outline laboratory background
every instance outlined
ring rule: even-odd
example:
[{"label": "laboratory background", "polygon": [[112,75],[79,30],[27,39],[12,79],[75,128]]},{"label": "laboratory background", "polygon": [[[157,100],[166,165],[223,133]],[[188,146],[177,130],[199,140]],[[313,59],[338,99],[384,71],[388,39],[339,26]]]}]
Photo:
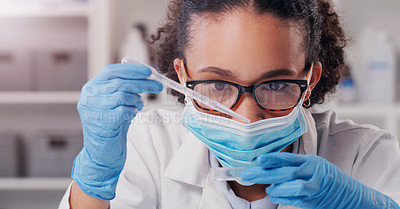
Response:
[{"label": "laboratory background", "polygon": [[[107,64],[119,62],[125,55],[153,65],[156,55],[153,48],[144,41],[158,26],[163,21],[169,0],[0,0],[0,209],[55,209],[71,181],[70,175],[73,159],[83,146],[81,124],[76,108],[82,86]],[[347,50],[349,74],[342,81],[335,95],[329,97],[329,104],[315,107],[335,110],[341,119],[351,119],[359,123],[368,123],[390,131],[400,139],[400,12],[400,0],[335,0],[337,7],[342,17],[350,42]],[[164,92],[158,95],[145,94],[145,111],[154,107],[159,107],[178,110],[183,107],[173,97]]]}]

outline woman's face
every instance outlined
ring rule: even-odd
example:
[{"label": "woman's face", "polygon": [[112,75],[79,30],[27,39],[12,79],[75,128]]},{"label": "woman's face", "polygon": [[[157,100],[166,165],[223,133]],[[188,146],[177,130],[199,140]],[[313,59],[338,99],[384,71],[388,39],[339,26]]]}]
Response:
[{"label": "woman's face", "polygon": [[[280,79],[305,80],[309,69],[305,70],[305,58],[304,38],[300,29],[294,23],[287,21],[283,21],[270,15],[257,15],[251,12],[244,10],[238,10],[224,15],[216,19],[211,16],[196,16],[193,20],[191,26],[191,37],[189,45],[185,51],[186,70],[189,80],[220,80],[232,82],[245,86],[250,86],[261,82]],[[263,119],[286,115],[291,111],[277,112],[270,112],[259,108],[250,93],[243,93],[243,99],[235,109],[235,112],[247,118],[252,122]],[[314,68],[310,86],[312,89],[318,81],[321,73],[321,64],[317,62]],[[183,82],[180,60],[176,58],[174,65],[182,84]],[[311,92],[307,92],[307,99]]]}]

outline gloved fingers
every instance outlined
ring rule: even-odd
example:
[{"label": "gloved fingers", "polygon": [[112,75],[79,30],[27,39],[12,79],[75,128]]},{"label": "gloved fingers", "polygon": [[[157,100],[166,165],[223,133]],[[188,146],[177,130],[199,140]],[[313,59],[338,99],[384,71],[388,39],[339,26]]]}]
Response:
[{"label": "gloved fingers", "polygon": [[125,136],[129,127],[130,123],[121,123],[119,126],[114,129],[109,128],[104,126],[98,126],[94,124],[86,125],[83,127],[85,134],[85,138],[84,136],[85,141],[94,139],[100,143],[104,141],[113,141],[118,140],[122,137]]},{"label": "gloved fingers", "polygon": [[[129,125],[130,124],[125,123],[120,125],[117,131],[113,132],[116,133],[115,137],[111,137],[107,138],[99,135],[95,132],[90,132],[89,134],[85,132],[84,137],[84,147],[82,152],[86,157],[85,162],[89,162],[89,165],[93,165],[96,167],[100,167],[105,168],[108,170],[119,170],[123,167],[126,157],[126,142],[127,144],[126,135]],[[85,128],[84,131],[87,131]]]},{"label": "gloved fingers", "polygon": [[288,198],[284,197],[269,197],[270,201],[277,205],[294,206],[300,208],[305,208],[303,201],[303,198],[299,197],[292,197]]},{"label": "gloved fingers", "polygon": [[102,81],[91,81],[84,86],[81,94],[85,96],[90,96],[105,95],[113,93],[117,91],[132,93],[160,93],[163,89],[163,84],[155,80],[146,79],[136,80],[112,79],[114,80]]},{"label": "gloved fingers", "polygon": [[258,156],[257,160],[256,161],[259,166],[267,169],[274,168],[289,166],[295,166],[295,167],[299,166],[305,162],[308,158],[308,156],[306,155],[295,154],[282,152],[277,152],[279,153],[270,153]]},{"label": "gloved fingers", "polygon": [[302,177],[302,179],[315,182],[316,180],[320,179],[321,182],[325,175],[325,167],[329,164],[325,164],[321,157],[317,156],[310,156],[309,160],[308,160],[300,166],[298,168],[298,172],[297,170],[298,175]]},{"label": "gloved fingers", "polygon": [[114,141],[105,141],[101,143],[95,140],[90,140],[86,142],[84,147],[82,151],[85,152],[86,157],[85,162],[89,162],[93,165],[106,168],[110,170],[115,169],[120,169],[123,165],[125,161],[126,157],[126,138],[122,138]]},{"label": "gloved fingers", "polygon": [[119,106],[129,106],[138,108],[139,111],[142,110],[144,103],[140,95],[134,93],[122,92],[118,91],[113,93],[105,95],[90,96],[82,97],[81,98],[79,102],[79,105],[83,105],[89,107],[100,110],[114,109]]},{"label": "gloved fingers", "polygon": [[272,197],[278,197],[282,198],[283,197],[288,198],[311,197],[319,193],[321,188],[320,189],[320,185],[312,183],[309,182],[301,179],[298,179],[293,181],[277,184],[273,184],[269,186],[266,190],[267,194]]},{"label": "gloved fingers", "polygon": [[241,176],[243,180],[244,181],[259,184],[275,184],[282,183],[290,181],[292,181],[298,178],[296,174],[297,167],[290,167],[290,166],[272,169],[265,169],[261,167],[257,166],[256,166],[245,170],[241,172]]},{"label": "gloved fingers", "polygon": [[95,125],[101,127],[106,127],[110,129],[115,129],[119,128],[120,124],[125,123],[130,123],[132,119],[137,115],[138,109],[135,107],[119,106],[114,109],[106,110],[96,110],[82,105],[78,105],[78,111],[83,125]]},{"label": "gloved fingers", "polygon": [[87,124],[83,127],[86,134],[84,135],[91,139],[114,140],[112,139],[119,137],[120,137],[121,132],[120,128],[122,124],[121,124],[115,128],[112,129],[105,126],[99,126],[95,124]]},{"label": "gloved fingers", "polygon": [[113,79],[117,78],[126,79],[143,79],[147,78],[152,74],[151,70],[147,67],[143,65],[123,64],[117,63],[119,64],[112,64],[108,65],[99,72],[94,78],[94,80],[99,81],[104,81]]}]

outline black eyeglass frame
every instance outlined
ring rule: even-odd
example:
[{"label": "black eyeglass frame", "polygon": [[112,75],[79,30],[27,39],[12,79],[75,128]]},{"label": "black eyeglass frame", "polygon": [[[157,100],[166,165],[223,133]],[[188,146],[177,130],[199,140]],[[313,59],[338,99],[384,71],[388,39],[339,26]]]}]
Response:
[{"label": "black eyeglass frame", "polygon": [[[304,93],[307,89],[308,88],[308,84],[307,80],[277,80],[267,81],[250,86],[244,86],[234,83],[226,81],[218,80],[188,80],[190,81],[186,81],[186,86],[191,89],[194,90],[195,86],[199,84],[209,83],[213,83],[218,82],[232,85],[238,89],[238,95],[235,102],[234,103],[230,108],[230,109],[234,109],[237,105],[241,99],[243,94],[247,92],[251,93],[253,98],[257,105],[259,107],[264,110],[276,112],[277,111],[285,111],[289,110],[294,109],[300,101]],[[259,86],[267,84],[273,82],[285,82],[297,84],[300,88],[300,94],[298,99],[296,103],[291,107],[283,109],[272,109],[264,108],[257,100],[255,93],[255,91]],[[203,110],[216,112],[218,111],[214,110],[202,107],[196,102],[198,101],[193,100],[197,107]]]}]

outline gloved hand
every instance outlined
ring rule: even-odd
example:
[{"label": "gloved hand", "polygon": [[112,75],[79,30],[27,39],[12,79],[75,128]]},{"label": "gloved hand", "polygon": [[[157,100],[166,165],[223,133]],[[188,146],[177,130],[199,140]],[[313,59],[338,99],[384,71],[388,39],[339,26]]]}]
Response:
[{"label": "gloved hand", "polygon": [[84,192],[94,197],[105,200],[112,200],[115,196],[115,190],[119,176],[124,166],[126,158],[126,136],[131,121],[135,116],[143,107],[143,101],[138,93],[159,93],[163,88],[162,84],[157,81],[147,79],[151,74],[151,70],[145,66],[126,64],[114,64],[106,67],[94,78],[84,85],[77,107],[82,123],[84,142],[84,146],[82,150],[75,159],[72,171],[72,177]]},{"label": "gloved hand", "polygon": [[259,156],[257,159],[257,166],[244,170],[241,174],[243,181],[259,184],[271,184],[266,190],[270,200],[276,204],[289,205],[301,208],[311,209],[315,208],[326,209],[376,209],[391,208],[400,209],[399,205],[390,198],[381,193],[366,186],[346,174],[328,161],[318,156],[310,155],[300,155],[288,153],[272,153]]}]

